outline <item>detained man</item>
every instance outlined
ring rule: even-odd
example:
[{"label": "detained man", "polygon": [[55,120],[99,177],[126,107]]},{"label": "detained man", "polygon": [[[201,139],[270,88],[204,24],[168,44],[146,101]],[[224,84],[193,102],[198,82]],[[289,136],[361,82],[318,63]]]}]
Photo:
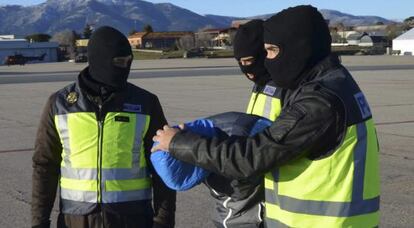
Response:
[{"label": "detained man", "polygon": [[[281,98],[284,93],[282,89],[276,87],[272,81],[264,66],[264,61],[266,54],[263,45],[263,20],[253,20],[239,27],[234,42],[234,53],[242,71],[246,77],[254,83],[252,95],[248,106],[247,113],[233,112],[223,113],[189,122],[185,124],[187,130],[209,137],[215,136],[220,137],[247,136],[255,134],[271,124],[270,120],[274,120],[279,115],[281,108]],[[150,156],[156,170],[167,186],[178,191],[185,191],[203,182],[209,189],[211,194],[215,201],[215,208],[212,218],[214,225],[219,228],[223,227],[246,228],[263,227],[263,207],[264,199],[263,176],[258,176],[246,179],[234,179],[225,177],[177,160],[171,157],[167,152],[158,151]]]}]

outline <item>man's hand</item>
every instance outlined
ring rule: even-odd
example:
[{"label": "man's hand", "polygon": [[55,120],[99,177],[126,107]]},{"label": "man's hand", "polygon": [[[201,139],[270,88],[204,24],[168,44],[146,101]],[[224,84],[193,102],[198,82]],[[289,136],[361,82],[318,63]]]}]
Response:
[{"label": "man's hand", "polygon": [[169,145],[172,139],[180,130],[184,129],[184,125],[180,123],[179,127],[180,129],[170,127],[167,125],[164,126],[162,131],[161,129],[157,130],[156,134],[153,138],[154,143],[155,142],[158,142],[158,145],[152,148],[151,152],[156,152],[154,151],[160,150],[168,152],[169,150]]}]

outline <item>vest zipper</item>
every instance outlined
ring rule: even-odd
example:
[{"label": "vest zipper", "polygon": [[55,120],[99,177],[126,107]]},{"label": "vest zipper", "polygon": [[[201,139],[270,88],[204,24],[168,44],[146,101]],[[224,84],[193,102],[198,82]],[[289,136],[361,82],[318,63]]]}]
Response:
[{"label": "vest zipper", "polygon": [[98,118],[98,129],[99,127],[98,136],[98,180],[98,202],[101,203],[102,203],[102,188],[103,190],[102,183],[102,154],[103,134],[103,129],[102,110],[102,105],[98,105],[99,109]]}]

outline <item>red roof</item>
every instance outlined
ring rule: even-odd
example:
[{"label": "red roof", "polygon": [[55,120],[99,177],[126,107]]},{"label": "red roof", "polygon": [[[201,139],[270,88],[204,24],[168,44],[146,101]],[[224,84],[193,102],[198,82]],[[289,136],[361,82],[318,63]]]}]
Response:
[{"label": "red roof", "polygon": [[146,36],[147,32],[135,32],[135,33],[127,37],[130,38],[142,38],[145,34]]}]

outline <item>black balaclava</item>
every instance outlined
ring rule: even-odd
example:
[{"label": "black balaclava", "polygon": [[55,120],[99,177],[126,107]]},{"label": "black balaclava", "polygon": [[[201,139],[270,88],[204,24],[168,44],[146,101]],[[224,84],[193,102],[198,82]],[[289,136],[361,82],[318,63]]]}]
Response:
[{"label": "black balaclava", "polygon": [[107,90],[119,91],[126,87],[131,64],[132,60],[130,61],[122,67],[114,65],[114,58],[132,56],[132,51],[128,40],[120,31],[108,26],[104,26],[97,29],[92,35],[89,41],[88,48],[89,76],[95,81],[100,82]]},{"label": "black balaclava", "polygon": [[278,56],[273,59],[265,59],[265,65],[273,80],[277,86],[284,88],[294,89],[309,75],[309,71],[319,62],[331,53],[331,38],[328,26],[322,15],[318,11],[317,9],[311,6],[299,6],[283,10],[264,22],[264,43],[277,45],[280,49]]},{"label": "black balaclava", "polygon": [[[253,80],[256,84],[262,85],[269,81],[270,77],[264,65],[264,61],[266,56],[266,52],[263,46],[264,45],[263,38],[263,20],[253,20],[240,26],[235,36],[234,41],[234,55],[239,64],[241,71],[245,74],[249,73],[255,76]],[[250,65],[244,67],[240,62],[240,58],[251,56],[255,58],[254,62]]]}]

